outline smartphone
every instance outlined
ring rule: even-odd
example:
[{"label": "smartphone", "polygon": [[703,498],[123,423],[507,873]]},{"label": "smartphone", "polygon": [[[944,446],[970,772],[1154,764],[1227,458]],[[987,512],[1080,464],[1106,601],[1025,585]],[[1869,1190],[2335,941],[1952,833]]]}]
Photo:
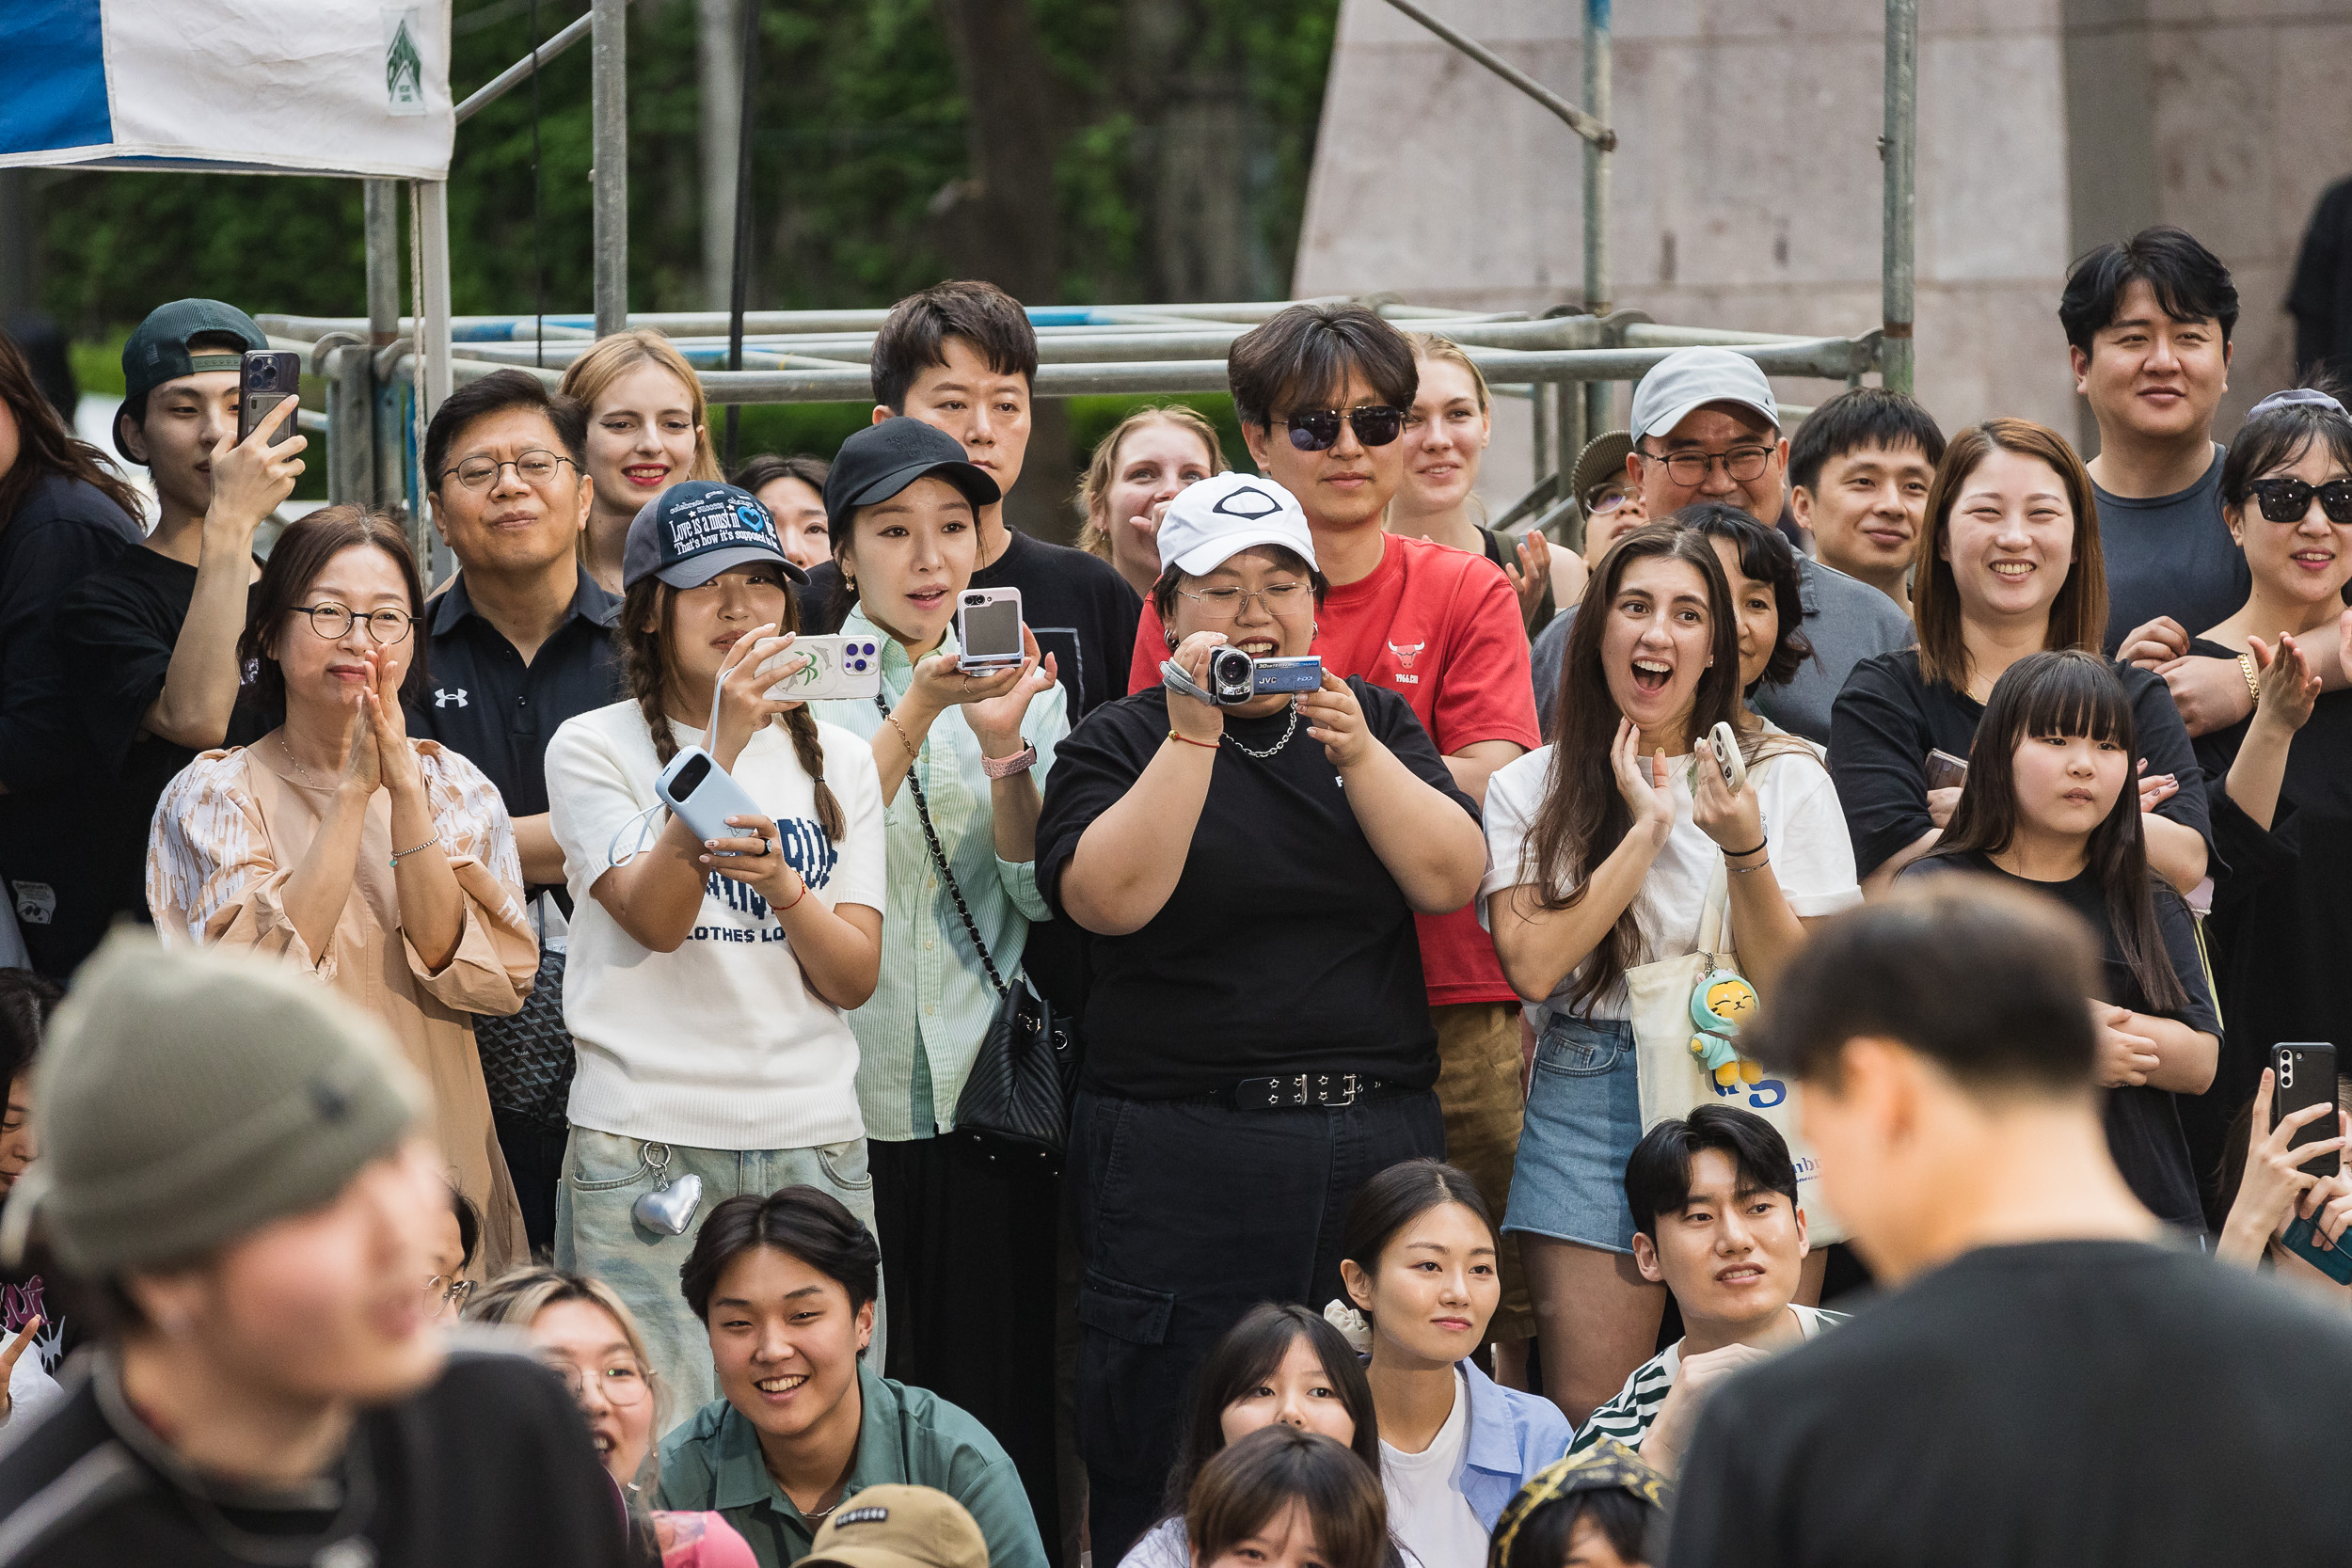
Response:
[{"label": "smartphone", "polygon": [[1022,630],[1022,601],[1017,588],[966,590],[959,597],[956,626],[960,651],[959,669],[966,673],[992,672],[1019,666],[1025,657]]},{"label": "smartphone", "polygon": [[1925,774],[1929,790],[1964,787],[1969,766],[1967,762],[1939,749],[1930,751],[1925,761]]},{"label": "smartphone", "polygon": [[[248,350],[243,356],[240,369],[238,441],[246,440],[278,404],[298,400],[302,356],[292,351]],[[297,436],[298,414],[289,415],[272,436],[269,445],[280,445]]]},{"label": "smartphone", "polygon": [[1727,788],[1736,795],[1743,787],[1746,780],[1746,768],[1737,735],[1728,722],[1720,721],[1713,726],[1709,736],[1710,747],[1722,770]]},{"label": "smartphone", "polygon": [[683,749],[657,779],[656,794],[687,825],[699,841],[748,836],[748,831],[727,823],[729,816],[765,815],[715,760],[698,746]]},{"label": "smartphone", "polygon": [[[2317,1103],[2333,1109],[2339,1102],[2335,1048],[2329,1042],[2283,1042],[2274,1045],[2270,1062],[2275,1077],[2271,1112],[2271,1127],[2274,1131],[2287,1116]],[[2314,1118],[2297,1131],[2289,1144],[2291,1148],[2338,1136],[2338,1120],[2332,1114]],[[2330,1151],[2300,1163],[2300,1168],[2324,1178],[2338,1175],[2341,1164],[2339,1152]]]},{"label": "smartphone", "polygon": [[2333,1248],[2323,1247],[2315,1226],[2311,1218],[2298,1216],[2280,1237],[2280,1244],[2341,1284],[2352,1284],[2352,1232],[2347,1232],[2341,1245]]},{"label": "smartphone", "polygon": [[881,664],[878,638],[841,635],[798,636],[790,646],[766,660],[757,673],[763,676],[775,673],[805,655],[810,663],[771,687],[765,695],[771,700],[817,701],[841,699],[870,700],[880,692]]}]

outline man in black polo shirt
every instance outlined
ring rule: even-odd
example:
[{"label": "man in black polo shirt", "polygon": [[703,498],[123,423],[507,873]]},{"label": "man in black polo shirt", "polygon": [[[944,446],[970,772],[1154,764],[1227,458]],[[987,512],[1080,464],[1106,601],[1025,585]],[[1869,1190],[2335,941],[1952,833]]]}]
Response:
[{"label": "man in black polo shirt", "polygon": [[563,854],[548,828],[544,748],[563,721],[619,700],[625,689],[611,635],[622,603],[579,566],[578,545],[589,515],[593,483],[583,471],[586,414],[580,405],[519,370],[498,372],[460,388],[442,404],[426,430],[425,466],[433,520],[461,567],[427,612],[429,689],[409,718],[409,734],[437,740],[472,760],[501,791],[511,817],[543,944],[537,991],[516,1019],[477,1020],[477,1034],[500,1138],[534,1249],[553,1241],[555,1195],[565,1138],[564,1098],[570,1076],[569,1044],[561,1032],[560,988],[567,904]]}]

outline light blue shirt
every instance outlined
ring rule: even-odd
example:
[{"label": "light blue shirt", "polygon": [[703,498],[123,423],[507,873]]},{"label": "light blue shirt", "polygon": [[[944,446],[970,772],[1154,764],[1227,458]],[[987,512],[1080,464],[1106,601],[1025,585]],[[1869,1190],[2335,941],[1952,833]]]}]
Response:
[{"label": "light blue shirt", "polygon": [[1564,1414],[1545,1398],[1498,1386],[1469,1360],[1459,1364],[1464,1373],[1470,1402],[1468,1435],[1454,1484],[1485,1528],[1492,1532],[1505,1506],[1529,1478],[1564,1454],[1575,1433]]}]

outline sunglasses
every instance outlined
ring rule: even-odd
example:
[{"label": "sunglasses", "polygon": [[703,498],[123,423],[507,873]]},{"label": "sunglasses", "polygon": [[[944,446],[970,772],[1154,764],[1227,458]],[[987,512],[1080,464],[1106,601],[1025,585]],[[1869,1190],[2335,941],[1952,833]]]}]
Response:
[{"label": "sunglasses", "polygon": [[1300,411],[1279,421],[1287,427],[1291,443],[1298,451],[1318,451],[1329,449],[1338,441],[1343,418],[1364,447],[1380,447],[1398,440],[1405,419],[1404,411],[1390,405],[1363,405],[1343,411],[1333,409]]},{"label": "sunglasses", "polygon": [[2319,499],[2325,515],[2331,524],[2352,525],[2352,478],[2333,480],[2315,487],[2299,478],[2275,477],[2253,483],[2249,488],[2258,499],[2263,517],[2276,523],[2288,524],[2299,522],[2306,516],[2314,495]]}]

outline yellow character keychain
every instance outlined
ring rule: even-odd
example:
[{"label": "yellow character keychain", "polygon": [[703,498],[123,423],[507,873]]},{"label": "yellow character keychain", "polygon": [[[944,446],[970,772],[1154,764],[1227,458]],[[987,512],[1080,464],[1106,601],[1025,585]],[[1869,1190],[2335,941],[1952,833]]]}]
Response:
[{"label": "yellow character keychain", "polygon": [[1711,966],[1692,991],[1690,1011],[1696,1032],[1690,1046],[1719,1085],[1728,1087],[1737,1082],[1758,1083],[1763,1075],[1760,1065],[1740,1055],[1732,1042],[1740,1027],[1755,1018],[1760,1003],[1751,984],[1736,973]]}]

